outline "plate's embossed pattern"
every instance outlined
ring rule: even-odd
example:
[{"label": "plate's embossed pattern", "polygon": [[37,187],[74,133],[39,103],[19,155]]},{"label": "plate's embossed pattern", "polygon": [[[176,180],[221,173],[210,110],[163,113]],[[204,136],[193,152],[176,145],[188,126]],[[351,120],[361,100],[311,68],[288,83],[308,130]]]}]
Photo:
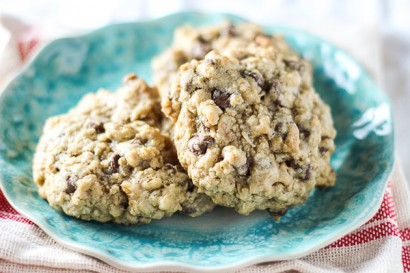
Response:
[{"label": "plate's embossed pattern", "polygon": [[220,208],[199,218],[192,219],[179,215],[147,225],[130,227],[82,221],[68,217],[52,209],[38,195],[31,176],[31,159],[44,122],[47,117],[65,112],[79,100],[86,92],[95,91],[100,87],[112,89],[120,85],[122,76],[133,71],[150,82],[151,76],[150,60],[170,44],[173,28],[185,23],[197,25],[213,24],[227,18],[237,22],[243,19],[229,15],[207,15],[195,13],[182,13],[148,22],[113,25],[80,37],[61,39],[53,42],[44,48],[27,68],[9,84],[0,99],[0,186],[13,206],[60,242],[72,248],[100,258],[121,268],[148,269],[171,269],[222,270],[262,261],[288,259],[306,254],[337,239],[370,218],[380,204],[387,178],[393,166],[393,132],[390,109],[387,98],[362,67],[348,55],[322,40],[306,33],[282,27],[266,27],[266,31],[283,34],[293,48],[313,63],[315,76],[315,87],[325,101],[332,106],[332,113],[338,133],[336,141],[337,149],[331,161],[337,172],[337,183],[333,189],[326,191],[314,191],[306,204],[291,210],[279,223],[274,222],[265,212],[255,212],[247,217],[236,214],[232,209]]}]

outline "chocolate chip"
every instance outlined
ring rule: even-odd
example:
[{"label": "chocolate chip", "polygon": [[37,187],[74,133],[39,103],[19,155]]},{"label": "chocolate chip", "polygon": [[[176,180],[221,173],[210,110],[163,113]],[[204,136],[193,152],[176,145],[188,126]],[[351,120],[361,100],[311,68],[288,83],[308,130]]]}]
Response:
[{"label": "chocolate chip", "polygon": [[66,191],[67,194],[71,194],[75,192],[76,191],[76,187],[75,182],[70,175],[66,179],[67,184]]},{"label": "chocolate chip", "polygon": [[217,89],[214,89],[212,93],[212,99],[214,100],[215,104],[219,106],[222,110],[224,110],[231,107],[230,100],[230,94],[226,92],[221,91]]},{"label": "chocolate chip", "polygon": [[92,122],[88,123],[88,127],[93,128],[96,132],[97,134],[104,133],[105,131],[105,130],[104,126],[102,122],[98,122],[90,121]]},{"label": "chocolate chip", "polygon": [[300,128],[300,130],[299,128],[300,132],[304,137],[304,138],[308,138],[311,134],[311,132],[305,128]]},{"label": "chocolate chip", "polygon": [[230,37],[234,37],[238,34],[236,34],[235,26],[232,24],[228,24],[225,28],[221,29],[220,33],[220,37],[226,37],[226,36]]},{"label": "chocolate chip", "polygon": [[279,108],[283,108],[284,107],[278,99],[274,100],[271,104],[268,105],[268,109],[273,112],[274,112],[278,111],[275,109]]},{"label": "chocolate chip", "polygon": [[328,150],[328,148],[324,147],[320,146],[322,147],[319,147],[319,152],[322,154],[326,153]]},{"label": "chocolate chip", "polygon": [[169,171],[169,174],[175,174],[176,172],[176,167],[171,164],[167,163],[166,162],[165,167],[164,165],[165,170]]},{"label": "chocolate chip", "polygon": [[242,76],[244,77],[248,76],[254,79],[258,85],[262,88],[264,87],[265,81],[262,75],[259,71],[255,70],[244,70],[246,71],[242,72]]},{"label": "chocolate chip", "polygon": [[194,189],[194,185],[192,181],[192,180],[189,179],[186,181],[187,185],[187,190],[188,192],[192,192]]},{"label": "chocolate chip", "polygon": [[210,58],[209,63],[213,65],[217,65],[218,61],[215,59],[211,59]]},{"label": "chocolate chip", "polygon": [[138,166],[145,170],[146,168],[147,170],[150,166],[150,161],[148,160],[141,160],[138,164]]},{"label": "chocolate chip", "polygon": [[311,170],[312,168],[310,164],[308,164],[306,170],[305,175],[306,176],[302,179],[306,181],[310,179],[312,174],[311,175]]},{"label": "chocolate chip", "polygon": [[271,89],[275,90],[274,91],[274,94],[276,98],[280,98],[279,97],[282,92],[282,87],[279,81],[280,80],[275,80],[272,82]]},{"label": "chocolate chip", "polygon": [[142,145],[146,144],[148,141],[149,140],[143,139],[138,139],[136,138],[132,140],[131,143],[131,144]]},{"label": "chocolate chip", "polygon": [[184,214],[189,216],[194,214],[194,213],[198,212],[198,208],[194,207],[182,207],[182,211],[180,211]]},{"label": "chocolate chip", "polygon": [[289,159],[291,160],[286,160],[285,163],[287,166],[291,168],[297,170],[295,169],[299,169],[301,168],[300,165],[297,164],[294,159]]},{"label": "chocolate chip", "polygon": [[109,174],[118,173],[119,165],[118,160],[119,162],[120,156],[121,155],[115,154],[113,157],[112,161],[110,163],[108,170]]},{"label": "chocolate chip", "polygon": [[207,53],[212,49],[210,44],[202,37],[200,37],[199,36],[198,41],[195,45],[192,50],[192,54],[195,59],[203,59],[206,54]]},{"label": "chocolate chip", "polygon": [[278,122],[275,126],[274,131],[277,132],[281,132],[282,126],[283,128],[283,123],[282,122]]},{"label": "chocolate chip", "polygon": [[301,72],[303,72],[305,68],[304,64],[300,62],[291,60],[285,60],[283,61],[286,66],[291,69],[294,70]]},{"label": "chocolate chip", "polygon": [[189,93],[192,93],[194,90],[193,86],[191,82],[186,82],[181,85],[182,90],[183,90]]},{"label": "chocolate chip", "polygon": [[127,165],[123,165],[121,169],[121,173],[123,176],[127,176],[131,175],[132,171],[133,171],[133,167],[129,165],[125,164]]},{"label": "chocolate chip", "polygon": [[207,150],[209,145],[213,144],[216,141],[211,136],[207,135],[202,136],[198,135],[194,135],[188,142],[188,147],[190,151],[197,155],[205,154]]}]

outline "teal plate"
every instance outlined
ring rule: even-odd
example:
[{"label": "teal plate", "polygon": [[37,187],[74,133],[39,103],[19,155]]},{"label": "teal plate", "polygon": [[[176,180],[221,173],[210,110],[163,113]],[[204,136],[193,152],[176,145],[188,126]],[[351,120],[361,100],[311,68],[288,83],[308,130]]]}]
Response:
[{"label": "teal plate", "polygon": [[380,205],[386,184],[394,162],[393,151],[394,147],[391,111],[387,97],[363,68],[349,55],[319,38],[303,32],[283,27],[265,27],[266,31],[283,34],[288,42],[295,50],[313,63],[315,88],[332,108],[332,113],[338,133],[336,141],[337,148],[331,162],[337,173],[337,185],[329,191],[315,191],[305,205],[293,209],[278,223],[274,221],[265,212],[255,212],[247,217],[239,215],[229,209],[220,208],[199,218],[193,219],[178,215],[146,225],[129,227],[76,220],[54,210],[38,196],[31,174],[33,152],[46,118],[65,112],[76,103],[86,92],[95,91],[100,87],[114,89],[119,86],[123,75],[135,70],[144,79],[151,81],[150,61],[153,57],[170,45],[173,30],[182,24],[203,25],[215,24],[227,18],[237,23],[245,20],[231,15],[219,14],[179,13],[152,21],[112,25],[79,37],[60,39],[45,46],[22,72],[8,85],[0,99],[0,186],[12,206],[43,229],[46,233],[65,246],[101,259],[119,268],[137,270],[184,270],[208,272],[229,270],[256,263],[300,257],[331,243],[364,223],[374,215]]}]

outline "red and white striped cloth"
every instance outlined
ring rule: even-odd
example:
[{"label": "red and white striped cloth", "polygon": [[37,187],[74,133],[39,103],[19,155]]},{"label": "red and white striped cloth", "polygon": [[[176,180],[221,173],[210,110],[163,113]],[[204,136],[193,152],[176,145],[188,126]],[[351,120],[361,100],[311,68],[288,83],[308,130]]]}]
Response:
[{"label": "red and white striped cloth", "polygon": [[[399,165],[397,163],[389,180],[382,204],[376,215],[368,222],[356,230],[333,243],[303,258],[287,261],[268,263],[253,266],[242,269],[237,272],[310,272],[314,273],[329,272],[410,272],[410,196],[405,178]],[[70,250],[58,244],[33,223],[21,215],[12,208],[0,190],[0,272],[104,272],[108,273],[117,272],[122,272],[94,258]],[[8,70],[0,71],[0,85],[10,71],[21,66],[26,60],[32,50],[39,42],[37,30],[27,29],[22,26],[18,29],[22,35],[10,43],[15,45],[14,49],[6,48],[6,55],[0,61],[8,60]]]}]

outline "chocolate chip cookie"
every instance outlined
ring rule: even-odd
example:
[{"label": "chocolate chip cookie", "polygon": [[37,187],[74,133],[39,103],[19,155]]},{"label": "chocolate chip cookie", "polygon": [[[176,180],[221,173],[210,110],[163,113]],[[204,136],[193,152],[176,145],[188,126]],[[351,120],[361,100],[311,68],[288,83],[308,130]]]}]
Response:
[{"label": "chocolate chip cookie", "polygon": [[103,90],[85,96],[78,105],[66,114],[50,118],[46,123],[33,160],[33,172],[34,180],[38,184],[40,196],[48,201],[51,206],[72,216],[86,220],[94,220],[102,222],[112,221],[117,223],[128,224],[148,223],[153,219],[160,219],[179,211],[191,216],[197,216],[212,209],[214,205],[206,195],[200,194],[178,162],[173,144],[166,133],[160,131],[163,121],[157,90],[148,86],[133,73],[125,79],[125,86],[115,93]]},{"label": "chocolate chip cookie", "polygon": [[335,183],[335,174],[329,163],[334,147],[335,132],[329,108],[320,98],[313,88],[310,65],[286,46],[270,36],[257,35],[247,47],[235,49],[224,55],[214,50],[207,54],[203,60],[193,60],[181,66],[179,73],[163,103],[163,111],[174,120],[174,138],[180,162],[199,189],[211,197],[215,203],[234,208],[240,213],[245,215],[256,209],[269,211],[275,218],[284,215],[288,209],[305,202],[314,186],[329,187]]},{"label": "chocolate chip cookie", "polygon": [[[262,29],[257,25],[250,23],[243,23],[235,25],[227,21],[217,25],[195,28],[188,25],[177,28],[174,34],[172,46],[154,59],[152,65],[154,73],[154,81],[158,88],[161,96],[167,96],[173,81],[177,76],[179,67],[183,64],[194,59],[200,60],[204,58],[206,54],[213,49],[217,50],[222,54],[229,54],[233,50],[246,47],[259,36],[265,36]],[[291,51],[281,37],[270,36],[270,42],[272,43],[283,52]]]}]

